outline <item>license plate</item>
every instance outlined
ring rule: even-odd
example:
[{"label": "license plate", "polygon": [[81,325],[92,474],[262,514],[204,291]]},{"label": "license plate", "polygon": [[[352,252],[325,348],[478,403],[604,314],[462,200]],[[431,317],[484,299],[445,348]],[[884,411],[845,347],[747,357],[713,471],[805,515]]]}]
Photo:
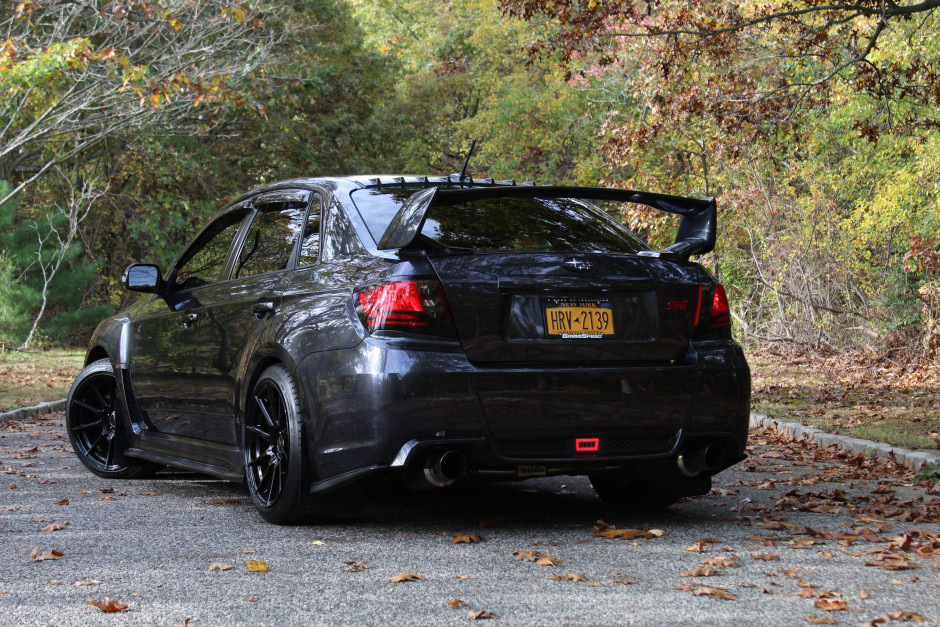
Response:
[{"label": "license plate", "polygon": [[544,305],[547,336],[565,339],[598,339],[615,335],[612,306],[610,300],[590,299],[569,299],[551,298],[544,300]]}]

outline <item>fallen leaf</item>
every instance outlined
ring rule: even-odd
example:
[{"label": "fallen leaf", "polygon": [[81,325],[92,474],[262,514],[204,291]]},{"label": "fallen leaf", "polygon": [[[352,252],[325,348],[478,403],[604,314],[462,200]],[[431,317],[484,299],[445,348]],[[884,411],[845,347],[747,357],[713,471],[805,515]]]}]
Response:
[{"label": "fallen leaf", "polygon": [[561,559],[553,557],[545,557],[536,561],[537,565],[547,566],[551,566],[553,567],[558,564],[564,562]]},{"label": "fallen leaf", "polygon": [[[217,562],[209,563],[208,569],[211,571],[226,571],[230,570],[234,567],[229,564]],[[250,566],[248,570],[251,570]]]},{"label": "fallen leaf", "polygon": [[41,528],[41,532],[49,532],[61,530],[65,528],[65,526],[61,524],[57,523],[53,523],[45,526]]},{"label": "fallen leaf", "polygon": [[471,544],[474,543],[479,543],[483,541],[482,537],[476,534],[453,534],[452,544],[463,543]]},{"label": "fallen leaf", "polygon": [[591,535],[611,539],[632,540],[641,536],[646,539],[651,539],[655,537],[664,537],[664,531],[657,529],[640,530],[642,529],[626,529],[609,528],[597,531]]},{"label": "fallen leaf", "polygon": [[740,566],[734,558],[726,556],[718,556],[703,560],[704,564],[718,568],[727,568],[725,567],[736,568]]},{"label": "fallen leaf", "polygon": [[684,551],[699,552],[707,552],[707,545],[704,540],[699,540],[694,544],[685,548]]},{"label": "fallen leaf", "polygon": [[87,599],[87,603],[92,606],[105,613],[111,613],[125,611],[131,607],[126,604],[106,597],[104,601],[98,601],[91,598]]},{"label": "fallen leaf", "polygon": [[54,505],[60,505],[60,506],[64,505],[68,505],[70,502],[70,500],[66,498],[54,503]]},{"label": "fallen leaf", "polygon": [[322,546],[326,544],[324,542],[320,540],[315,540],[317,541],[314,541],[310,544],[317,546]]},{"label": "fallen leaf", "polygon": [[608,583],[617,583],[625,585],[629,585],[637,583],[636,580],[625,577],[621,577],[617,578],[608,580]]},{"label": "fallen leaf", "polygon": [[535,562],[548,556],[547,554],[536,550],[525,550],[513,553],[517,561],[530,562]]},{"label": "fallen leaf", "polygon": [[813,602],[814,607],[827,611],[848,611],[848,606],[847,602],[841,599],[829,598],[819,599]]},{"label": "fallen leaf", "polygon": [[602,519],[598,519],[596,523],[593,527],[594,532],[604,531],[615,528],[615,526],[607,523]]},{"label": "fallen leaf", "polygon": [[77,587],[84,586],[88,586],[97,585],[101,582],[97,580],[92,580],[90,581],[76,581],[73,585]]},{"label": "fallen leaf", "polygon": [[466,602],[459,599],[453,598],[448,601],[448,607],[453,610],[459,609],[467,606]]},{"label": "fallen leaf", "polygon": [[36,545],[29,556],[32,561],[39,561],[56,560],[61,559],[64,555],[63,551],[53,550],[46,551],[40,554],[38,550],[38,545]]},{"label": "fallen leaf", "polygon": [[888,613],[887,616],[890,620],[905,621],[913,620],[917,622],[927,622],[927,619],[917,613],[908,611],[896,611],[898,612]]},{"label": "fallen leaf", "polygon": [[361,561],[349,561],[344,563],[347,565],[346,572],[360,572],[367,569],[371,569],[371,565],[367,562]]},{"label": "fallen leaf", "polygon": [[712,568],[705,566],[700,566],[682,573],[680,577],[707,577],[720,574],[721,570]]},{"label": "fallen leaf", "polygon": [[460,579],[464,580],[469,579],[469,577],[465,575],[455,575],[452,577],[456,579]]},{"label": "fallen leaf", "polygon": [[691,584],[686,585],[675,589],[692,592],[694,596],[708,596],[712,598],[727,600],[739,600],[736,596],[724,588]]},{"label": "fallen leaf", "polygon": [[497,617],[489,611],[482,610],[477,611],[468,611],[468,618],[472,620],[483,619],[494,619]]},{"label": "fallen leaf", "polygon": [[780,554],[773,554],[767,553],[769,554],[751,554],[752,559],[758,560],[769,561],[776,561],[780,559]]},{"label": "fallen leaf", "polygon": [[421,580],[425,580],[426,578],[420,574],[412,573],[403,573],[394,576],[388,579],[391,582],[395,583],[416,581]]},{"label": "fallen leaf", "polygon": [[268,564],[263,560],[250,560],[246,565],[250,572],[265,572],[270,571]]},{"label": "fallen leaf", "polygon": [[827,625],[831,625],[836,623],[836,621],[830,618],[825,616],[805,615],[804,619],[814,624]]},{"label": "fallen leaf", "polygon": [[561,576],[551,577],[552,579],[563,580],[573,582],[586,582],[587,580],[586,576],[581,573],[567,573]]},{"label": "fallen leaf", "polygon": [[870,594],[867,592],[859,588],[858,591],[858,596],[860,600],[866,600],[870,598]]}]

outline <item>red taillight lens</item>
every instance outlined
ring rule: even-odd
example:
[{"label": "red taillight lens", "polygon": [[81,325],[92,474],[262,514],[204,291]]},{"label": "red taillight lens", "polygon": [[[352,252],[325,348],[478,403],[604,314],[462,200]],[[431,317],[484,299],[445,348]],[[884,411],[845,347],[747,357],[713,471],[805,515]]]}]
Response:
[{"label": "red taillight lens", "polygon": [[729,326],[731,322],[729,304],[725,290],[721,284],[716,284],[713,299],[711,315],[711,327],[714,328],[725,326]]},{"label": "red taillight lens", "polygon": [[405,280],[383,284],[365,289],[356,293],[356,309],[360,319],[369,333],[382,330],[394,330],[452,337],[456,336],[451,315],[440,283],[436,281],[423,281]]},{"label": "red taillight lens", "polygon": [[719,284],[715,284],[709,299],[708,288],[699,287],[698,305],[694,321],[694,335],[698,337],[713,336],[730,337],[730,331],[731,321],[729,305],[725,289]]}]

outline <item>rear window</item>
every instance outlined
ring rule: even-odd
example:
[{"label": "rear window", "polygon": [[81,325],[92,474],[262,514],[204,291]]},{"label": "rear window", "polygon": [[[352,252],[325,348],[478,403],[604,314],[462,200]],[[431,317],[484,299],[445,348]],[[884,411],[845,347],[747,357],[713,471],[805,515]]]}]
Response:
[{"label": "rear window", "polygon": [[[486,198],[464,203],[431,207],[421,234],[448,247],[471,249],[475,252],[603,252],[633,254],[649,248],[628,229],[590,202],[577,199],[509,198]],[[417,190],[413,189],[381,190],[356,190],[352,196],[375,241],[380,239],[403,202]]]}]

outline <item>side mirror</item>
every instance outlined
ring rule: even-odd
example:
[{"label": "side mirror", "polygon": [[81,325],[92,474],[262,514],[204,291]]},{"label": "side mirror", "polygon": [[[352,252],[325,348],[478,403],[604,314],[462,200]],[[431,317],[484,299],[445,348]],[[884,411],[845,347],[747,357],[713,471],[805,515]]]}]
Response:
[{"label": "side mirror", "polygon": [[160,270],[158,266],[151,264],[132,264],[126,268],[122,276],[122,283],[128,290],[146,293],[158,293],[162,282]]}]

